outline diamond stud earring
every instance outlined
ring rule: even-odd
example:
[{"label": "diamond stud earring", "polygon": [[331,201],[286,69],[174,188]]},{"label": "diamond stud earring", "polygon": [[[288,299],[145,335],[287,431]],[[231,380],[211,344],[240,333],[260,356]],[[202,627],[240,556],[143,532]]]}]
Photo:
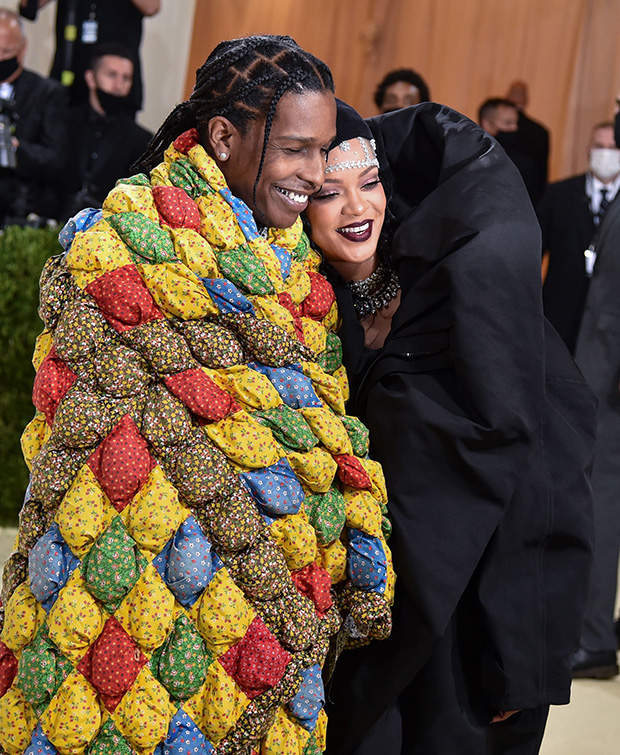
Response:
[{"label": "diamond stud earring", "polygon": [[223,161],[228,159],[228,154],[224,152],[220,152],[218,155],[220,159],[221,160]]}]

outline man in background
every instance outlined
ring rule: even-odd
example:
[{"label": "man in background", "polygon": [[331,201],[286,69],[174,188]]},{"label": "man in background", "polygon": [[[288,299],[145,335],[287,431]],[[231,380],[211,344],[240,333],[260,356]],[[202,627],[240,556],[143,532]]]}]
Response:
[{"label": "man in background", "polygon": [[428,86],[420,74],[411,69],[405,68],[389,71],[378,85],[374,95],[374,101],[380,113],[386,113],[424,102],[430,101],[430,94]]},{"label": "man in background", "polygon": [[533,156],[537,164],[540,185],[545,187],[548,181],[549,137],[549,132],[544,125],[530,117],[526,112],[529,102],[529,89],[527,83],[521,80],[516,80],[509,86],[506,98],[516,106],[518,111],[518,129],[519,137],[522,143],[522,148]]},{"label": "man in background", "polygon": [[86,206],[100,207],[105,197],[118,179],[132,174],[131,166],[143,153],[153,134],[135,123],[133,104],[130,97],[134,80],[134,65],[129,51],[116,43],[95,47],[90,66],[84,75],[89,94],[88,104],[74,106],[71,110],[69,129],[73,155],[65,175],[65,200],[62,215],[65,219]]},{"label": "man in background", "polygon": [[[98,44],[119,43],[129,50],[135,65],[135,84],[131,99],[135,111],[141,110],[143,102],[143,88],[140,61],[140,50],[144,18],[157,14],[161,7],[161,0],[57,0],[56,25],[56,48],[50,76],[68,86],[73,104],[88,101],[88,90],[84,82],[84,72],[89,66],[94,46]],[[31,20],[35,19],[39,8],[48,4],[52,0],[20,0],[20,14]],[[75,30],[73,34],[66,30]]]},{"label": "man in background", "polygon": [[[615,631],[614,618],[620,545],[620,248],[620,200],[616,199],[607,209],[600,226],[593,269],[575,352],[575,359],[598,399],[596,434],[597,438],[592,475],[595,532],[592,573],[580,644],[572,658],[573,676],[602,679],[619,675],[617,659],[618,639]],[[614,133],[616,146],[620,146],[620,113],[615,116]]]},{"label": "man in background", "polygon": [[502,98],[494,97],[484,101],[479,108],[478,121],[482,128],[497,139],[519,171],[522,177],[531,200],[534,206],[539,202],[545,187],[540,181],[540,173],[536,159],[530,151],[524,148],[519,132],[519,113],[517,107],[509,100]]},{"label": "man in background", "polygon": [[[68,101],[67,93],[60,84],[23,68],[26,49],[26,41],[19,17],[12,11],[0,8],[0,116],[2,139],[0,178],[0,224],[24,223],[29,216],[47,219],[58,218],[60,177],[67,159],[68,147],[66,124]],[[30,222],[38,222],[33,217]]]},{"label": "man in background", "polygon": [[546,272],[543,289],[544,312],[573,354],[574,352],[593,266],[593,256],[596,252],[596,239],[601,221],[610,203],[616,196],[620,183],[620,152],[615,143],[613,122],[604,122],[593,127],[588,149],[589,168],[588,172],[553,183],[547,189],[537,209],[542,234],[544,261]]}]

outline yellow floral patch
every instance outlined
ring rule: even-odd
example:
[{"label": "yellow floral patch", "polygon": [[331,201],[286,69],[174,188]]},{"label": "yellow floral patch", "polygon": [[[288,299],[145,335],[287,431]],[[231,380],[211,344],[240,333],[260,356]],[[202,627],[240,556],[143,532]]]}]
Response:
[{"label": "yellow floral patch", "polygon": [[53,336],[50,330],[46,329],[40,333],[35,342],[35,346],[32,361],[35,370],[38,370],[43,361],[50,351],[53,345]]},{"label": "yellow floral patch", "polygon": [[74,670],[64,681],[52,699],[50,705],[42,715],[41,724],[45,735],[62,755],[83,755],[87,747],[98,733],[102,720],[102,714],[96,690],[80,672]]},{"label": "yellow floral patch", "polygon": [[49,637],[71,661],[77,665],[92,643],[101,633],[106,617],[102,609],[96,600],[87,590],[78,568],[73,573],[64,587],[60,590],[58,598],[50,611],[48,618]]},{"label": "yellow floral patch", "polygon": [[85,288],[90,283],[104,274],[117,268],[133,264],[130,253],[119,237],[103,219],[86,231],[77,233],[73,242],[67,253],[66,262],[72,269],[73,276],[79,288]]},{"label": "yellow floral patch", "polygon": [[260,755],[302,755],[311,733],[301,726],[280,707],[276,712],[275,720],[267,735],[261,744]]},{"label": "yellow floral patch", "polygon": [[263,374],[244,365],[237,365],[226,369],[216,370],[204,369],[208,376],[218,385],[234,397],[236,401],[249,410],[264,410],[274,408],[283,403],[279,393],[269,379]]},{"label": "yellow floral patch", "polygon": [[312,380],[313,386],[320,399],[330,406],[333,411],[340,415],[345,414],[344,400],[338,379],[327,373],[317,364],[313,362],[303,362],[302,367],[303,374]]},{"label": "yellow floral patch", "polygon": [[306,317],[301,317],[302,330],[305,343],[315,354],[319,354],[325,350],[327,341],[327,332],[321,323]]},{"label": "yellow floral patch", "polygon": [[345,547],[340,540],[335,540],[334,542],[326,546],[319,545],[319,562],[326,570],[330,575],[333,585],[346,579],[347,571],[347,552]]},{"label": "yellow floral patch", "polygon": [[256,469],[266,467],[276,463],[281,458],[282,452],[281,447],[277,444],[270,430],[257,422],[251,415],[244,411],[239,411],[228,416],[216,423],[205,425],[203,429],[206,434],[213,443],[225,453],[230,460],[249,469]]},{"label": "yellow floral patch", "polygon": [[110,213],[138,212],[152,221],[159,224],[159,218],[153,197],[151,187],[147,185],[127,184],[120,184],[111,190],[104,201],[103,206],[104,217]]},{"label": "yellow floral patch", "polygon": [[6,751],[7,755],[18,755],[24,753],[30,742],[31,737],[36,724],[36,715],[18,688],[12,686],[0,700],[0,745]]},{"label": "yellow floral patch", "polygon": [[41,624],[45,619],[45,612],[32,593],[27,582],[23,582],[16,589],[5,607],[5,617],[1,640],[14,652],[18,652],[32,641]]},{"label": "yellow floral patch", "polygon": [[191,272],[202,278],[216,278],[220,277],[217,261],[212,249],[208,242],[194,230],[189,228],[168,228],[173,244],[176,255]]},{"label": "yellow floral patch", "polygon": [[177,490],[166,478],[160,465],[156,465],[151,472],[146,482],[134,498],[130,505],[125,508],[121,515],[130,536],[138,543],[139,547],[158,554],[180,525],[190,514],[189,510],[179,503]]},{"label": "yellow floral patch", "polygon": [[337,465],[331,455],[325,448],[316,447],[307,452],[290,452],[286,455],[293,470],[302,483],[313,492],[328,492],[337,470]]},{"label": "yellow floral patch", "polygon": [[170,718],[174,713],[170,705],[170,698],[167,691],[153,676],[149,669],[145,665],[140,672],[131,686],[111,715],[119,730],[134,748],[140,751],[148,750],[153,748],[166,737]]},{"label": "yellow floral patch", "polygon": [[149,564],[114,615],[124,628],[143,650],[150,651],[160,646],[164,641],[173,624],[175,608],[175,602],[174,597],[153,566]]},{"label": "yellow floral patch", "polygon": [[382,519],[381,512],[374,497],[369,491],[361,490],[356,490],[352,488],[345,488],[343,495],[345,502],[345,511],[347,526],[361,530],[375,537],[382,538],[382,534],[381,523]]},{"label": "yellow floral patch", "polygon": [[47,423],[43,412],[37,412],[35,416],[27,426],[24,431],[21,437],[21,446],[25,461],[31,470],[33,461],[49,438],[51,434],[51,429]]},{"label": "yellow floral patch", "polygon": [[306,407],[299,410],[317,438],[327,449],[331,454],[352,454],[352,448],[351,441],[347,431],[339,417],[324,407]]},{"label": "yellow floral patch", "polygon": [[317,554],[317,540],[314,528],[310,524],[304,514],[296,514],[280,517],[275,520],[270,527],[270,531],[276,543],[284,555],[289,571],[295,571],[315,561]]},{"label": "yellow floral patch", "polygon": [[81,468],[63,499],[56,514],[55,519],[59,526],[62,535],[74,553],[81,559],[88,551],[95,541],[107,528],[117,513],[106,497],[89,466],[85,465]]},{"label": "yellow floral patch", "polygon": [[249,703],[249,700],[219,663],[215,661],[209,667],[204,685],[195,696],[186,701],[183,707],[212,743],[217,744],[229,733]]},{"label": "yellow floral patch", "polygon": [[167,316],[190,320],[217,316],[219,311],[199,278],[184,265],[176,262],[168,262],[155,265],[140,265],[139,270],[146,285],[158,306]]},{"label": "yellow floral patch", "polygon": [[217,655],[222,654],[234,644],[243,638],[256,615],[254,611],[245,599],[240,589],[233,581],[225,568],[221,568],[215,575],[201,597],[194,605],[189,612],[210,651]]}]

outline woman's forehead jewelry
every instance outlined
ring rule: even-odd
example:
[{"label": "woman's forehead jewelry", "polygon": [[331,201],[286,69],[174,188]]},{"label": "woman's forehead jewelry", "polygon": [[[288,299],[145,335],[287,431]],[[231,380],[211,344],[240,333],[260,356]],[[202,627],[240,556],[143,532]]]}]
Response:
[{"label": "woman's forehead jewelry", "polygon": [[[379,163],[376,156],[376,143],[374,139],[369,140],[358,136],[357,138],[362,148],[364,155],[363,159],[357,160],[351,160],[337,161],[332,164],[327,166],[325,170],[326,174],[341,170],[365,168],[372,167],[379,167]],[[343,153],[350,151],[351,147],[349,140],[339,143],[335,149],[339,149]]]}]

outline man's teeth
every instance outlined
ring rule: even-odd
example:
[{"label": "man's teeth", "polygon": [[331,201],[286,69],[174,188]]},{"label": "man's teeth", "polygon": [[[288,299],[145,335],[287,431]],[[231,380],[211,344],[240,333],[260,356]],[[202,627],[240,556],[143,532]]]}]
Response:
[{"label": "man's teeth", "polygon": [[304,194],[298,194],[294,192],[283,189],[279,187],[276,187],[279,192],[283,194],[289,198],[293,201],[300,204],[305,204],[308,200],[308,195]]},{"label": "man's teeth", "polygon": [[349,227],[345,227],[338,229],[338,232],[345,234],[361,234],[367,231],[370,225],[368,221],[363,224],[358,226]]}]

